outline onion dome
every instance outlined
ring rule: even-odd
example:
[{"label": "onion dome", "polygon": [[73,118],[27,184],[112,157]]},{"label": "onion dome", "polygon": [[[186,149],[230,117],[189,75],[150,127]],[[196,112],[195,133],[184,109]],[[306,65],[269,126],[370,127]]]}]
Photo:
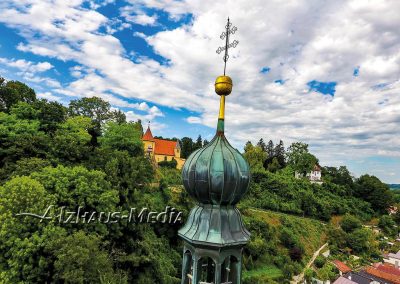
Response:
[{"label": "onion dome", "polygon": [[203,204],[220,205],[234,205],[238,203],[243,195],[248,189],[250,178],[249,166],[247,162],[239,152],[230,145],[224,134],[224,121],[225,97],[231,93],[232,87],[232,81],[230,77],[226,76],[219,76],[215,83],[215,91],[220,97],[220,109],[216,134],[210,143],[190,155],[186,161],[182,170],[183,184],[188,193],[199,202]]}]

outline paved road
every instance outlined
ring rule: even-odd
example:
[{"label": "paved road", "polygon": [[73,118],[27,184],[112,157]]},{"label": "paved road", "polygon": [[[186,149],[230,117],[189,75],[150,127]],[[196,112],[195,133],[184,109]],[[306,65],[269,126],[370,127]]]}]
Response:
[{"label": "paved road", "polygon": [[306,266],[303,270],[301,274],[294,276],[292,281],[289,283],[294,284],[298,284],[304,277],[304,273],[306,269],[310,268],[313,263],[322,250],[327,246],[328,246],[328,243],[326,243],[320,247],[313,255],[313,256],[309,262],[308,262]]}]

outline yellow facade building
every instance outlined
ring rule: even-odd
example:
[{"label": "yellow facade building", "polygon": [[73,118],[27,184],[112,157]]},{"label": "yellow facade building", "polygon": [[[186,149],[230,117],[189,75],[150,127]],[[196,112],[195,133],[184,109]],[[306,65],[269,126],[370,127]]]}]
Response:
[{"label": "yellow facade building", "polygon": [[177,169],[181,169],[185,161],[185,159],[180,158],[181,152],[180,145],[178,141],[174,141],[156,138],[154,138],[150,129],[149,125],[142,138],[145,154],[150,156],[151,159],[157,164],[163,161],[170,161],[175,159],[177,163]]}]

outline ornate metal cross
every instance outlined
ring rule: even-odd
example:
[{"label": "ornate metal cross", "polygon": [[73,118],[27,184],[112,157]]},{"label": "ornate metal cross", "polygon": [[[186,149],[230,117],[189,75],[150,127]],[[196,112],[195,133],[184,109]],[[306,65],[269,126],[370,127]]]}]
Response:
[{"label": "ornate metal cross", "polygon": [[223,41],[225,38],[225,46],[219,47],[216,51],[217,54],[219,54],[223,51],[225,51],[224,58],[223,56],[224,64],[224,74],[225,76],[226,68],[226,62],[227,62],[229,58],[228,51],[229,48],[234,48],[238,45],[239,41],[235,39],[231,44],[229,41],[230,35],[235,33],[237,31],[237,27],[232,25],[228,17],[226,28],[226,31],[222,32],[223,33],[219,36]]}]

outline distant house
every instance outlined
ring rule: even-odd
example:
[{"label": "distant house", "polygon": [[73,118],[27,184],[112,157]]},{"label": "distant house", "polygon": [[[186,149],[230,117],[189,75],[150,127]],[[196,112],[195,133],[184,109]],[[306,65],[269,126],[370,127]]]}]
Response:
[{"label": "distant house", "polygon": [[389,282],[384,279],[362,272],[355,272],[351,271],[338,278],[333,284],[394,284],[391,282]]},{"label": "distant house", "polygon": [[388,209],[389,216],[390,215],[392,215],[397,213],[398,212],[398,208],[395,206],[390,206]]},{"label": "distant house", "polygon": [[368,276],[372,276],[378,278],[378,279],[382,279],[385,280],[381,283],[387,283],[400,284],[400,277],[397,275],[393,274],[389,272],[380,270],[374,267],[368,267],[361,273],[364,273],[368,275]]},{"label": "distant house", "polygon": [[337,269],[339,270],[340,276],[349,272],[353,270],[352,269],[344,263],[338,260],[336,260],[332,261],[332,262]]},{"label": "distant house", "polygon": [[[306,177],[311,181],[309,182],[315,183],[322,184],[322,179],[321,168],[317,163],[315,166],[314,164],[313,170],[306,174]],[[295,173],[295,177],[297,178],[301,178],[305,176],[303,174],[296,171]]]},{"label": "distant house", "polygon": [[372,266],[378,270],[391,274],[396,275],[400,278],[400,268],[397,267],[397,268],[393,265],[386,263],[376,263]]},{"label": "distant house", "polygon": [[181,169],[185,161],[185,160],[180,157],[181,149],[178,141],[169,140],[165,139],[154,138],[151,131],[150,127],[149,125],[142,138],[143,143],[144,145],[144,149],[145,155],[149,156],[155,164],[164,161],[169,161],[176,160],[178,169]]},{"label": "distant house", "polygon": [[392,253],[386,254],[383,256],[383,261],[386,263],[392,264],[397,268],[399,268],[400,264],[400,252],[399,250],[396,254]]}]

